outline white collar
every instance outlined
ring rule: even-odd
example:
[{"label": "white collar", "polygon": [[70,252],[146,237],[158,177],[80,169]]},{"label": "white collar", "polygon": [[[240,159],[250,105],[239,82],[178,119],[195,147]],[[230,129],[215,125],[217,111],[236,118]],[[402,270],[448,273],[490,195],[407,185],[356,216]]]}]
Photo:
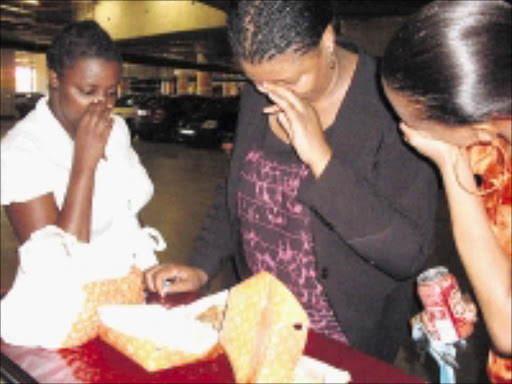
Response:
[{"label": "white collar", "polygon": [[47,96],[40,99],[36,105],[35,110],[34,122],[32,127],[31,132],[37,139],[37,144],[52,161],[61,166],[71,169],[74,151],[74,142],[62,125],[56,118],[50,109],[48,103],[48,98]]}]

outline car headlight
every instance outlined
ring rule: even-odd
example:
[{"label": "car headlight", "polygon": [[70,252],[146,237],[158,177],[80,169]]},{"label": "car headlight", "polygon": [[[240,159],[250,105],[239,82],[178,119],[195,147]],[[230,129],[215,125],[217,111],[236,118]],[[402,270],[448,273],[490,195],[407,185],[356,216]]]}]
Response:
[{"label": "car headlight", "polygon": [[188,136],[192,136],[196,135],[196,131],[192,129],[184,128],[178,130],[181,135]]},{"label": "car headlight", "polygon": [[218,124],[219,123],[215,120],[206,120],[206,121],[202,123],[201,128],[204,129],[213,129],[217,128]]}]

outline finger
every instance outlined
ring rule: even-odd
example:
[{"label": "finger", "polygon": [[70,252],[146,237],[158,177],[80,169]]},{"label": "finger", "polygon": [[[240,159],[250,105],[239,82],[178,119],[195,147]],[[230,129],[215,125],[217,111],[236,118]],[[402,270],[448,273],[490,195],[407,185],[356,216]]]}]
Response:
[{"label": "finger", "polygon": [[79,125],[83,127],[88,126],[92,123],[95,113],[95,108],[96,108],[94,103],[90,103],[87,107],[80,120]]},{"label": "finger", "polygon": [[400,123],[399,127],[402,132],[403,140],[410,145],[414,146],[414,144],[416,140],[420,136],[419,132],[411,128],[404,123]]},{"label": "finger", "polygon": [[291,124],[289,120],[287,115],[283,112],[281,112],[276,115],[278,120],[278,121],[290,140],[291,141],[292,141],[293,131],[291,128]]},{"label": "finger", "polygon": [[163,297],[167,293],[176,291],[173,289],[174,285],[186,279],[179,267],[175,267],[171,266],[162,270],[156,271],[154,280],[157,292]]},{"label": "finger", "polygon": [[155,270],[161,266],[157,265],[146,270],[144,274],[145,286],[146,284],[147,289],[153,292],[156,290],[154,282],[153,282]]},{"label": "finger", "polygon": [[163,295],[175,293],[188,292],[195,290],[189,279],[176,279],[164,287]]},{"label": "finger", "polygon": [[263,88],[266,92],[268,96],[272,99],[277,97],[279,100],[286,101],[292,108],[301,113],[305,113],[305,107],[304,103],[301,98],[300,98],[291,90],[285,87],[279,86],[274,85],[270,83],[264,83]]},{"label": "finger", "polygon": [[401,122],[399,125],[400,130],[401,130],[404,135],[408,134],[411,130],[405,123]]},{"label": "finger", "polygon": [[105,135],[108,137],[113,126],[113,119],[109,110],[107,109],[106,109],[101,112],[99,119],[99,125]]},{"label": "finger", "polygon": [[280,107],[274,104],[274,105],[269,106],[264,108],[263,111],[266,114],[274,114],[279,112],[282,111]]},{"label": "finger", "polygon": [[85,116],[86,117],[88,118],[88,121],[84,121],[84,126],[96,127],[98,124],[100,120],[101,108],[99,102],[92,102],[87,109]]},{"label": "finger", "polygon": [[287,114],[291,115],[296,116],[299,114],[299,110],[296,108],[294,106],[289,100],[275,92],[271,91],[270,90],[267,94],[270,99],[278,106],[278,108],[285,112]]},{"label": "finger", "polygon": [[155,285],[155,289],[159,294],[162,298],[165,295],[166,291],[167,280],[172,279],[173,270],[166,269],[165,271],[160,270],[155,273],[154,276],[153,280]]}]

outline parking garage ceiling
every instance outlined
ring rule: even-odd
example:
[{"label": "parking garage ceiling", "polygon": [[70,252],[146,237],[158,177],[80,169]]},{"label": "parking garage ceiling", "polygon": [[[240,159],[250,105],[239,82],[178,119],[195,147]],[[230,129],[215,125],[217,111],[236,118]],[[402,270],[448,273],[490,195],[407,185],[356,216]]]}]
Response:
[{"label": "parking garage ceiling", "polygon": [[[218,71],[237,72],[236,68],[232,61],[224,27],[169,33],[160,35],[126,39],[117,41],[122,51],[124,60],[133,63],[191,68]],[[0,23],[1,47],[19,50],[44,52],[53,38],[61,28],[76,18],[78,11],[94,7],[98,0],[2,0],[0,5],[1,17]],[[408,15],[429,1],[425,0],[344,0],[333,1],[336,11],[342,19]],[[199,2],[223,11],[228,10],[233,0],[209,0]],[[202,53],[206,59],[206,64],[197,62],[198,51]]]}]

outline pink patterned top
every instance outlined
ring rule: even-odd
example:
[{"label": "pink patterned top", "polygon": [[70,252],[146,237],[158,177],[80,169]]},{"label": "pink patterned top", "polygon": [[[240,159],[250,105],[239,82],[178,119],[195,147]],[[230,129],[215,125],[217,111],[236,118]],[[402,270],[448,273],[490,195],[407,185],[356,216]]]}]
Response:
[{"label": "pink patterned top", "polygon": [[308,313],[311,329],[348,344],[348,340],[343,333],[328,302],[322,286],[317,279],[311,222],[311,214],[308,208],[300,203],[296,197],[301,183],[308,174],[310,170],[295,157],[292,162],[270,159],[262,150],[254,149],[247,154],[241,172],[241,179],[237,196],[237,210],[241,223],[241,231],[243,247],[248,265],[253,273],[264,270],[270,272],[284,283],[292,291]]}]

